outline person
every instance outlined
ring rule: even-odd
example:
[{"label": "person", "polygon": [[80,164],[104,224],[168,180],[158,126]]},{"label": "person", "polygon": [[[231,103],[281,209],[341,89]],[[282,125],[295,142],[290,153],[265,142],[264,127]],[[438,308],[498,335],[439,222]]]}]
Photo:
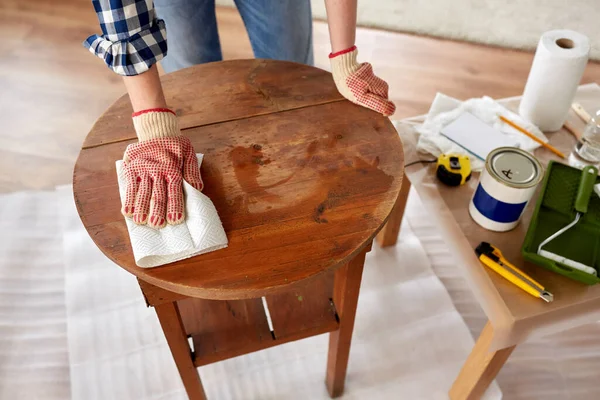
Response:
[{"label": "person", "polygon": [[[127,178],[125,199],[122,206],[122,213],[138,224],[145,224],[158,229],[170,224],[180,224],[185,218],[183,187],[183,179],[198,190],[202,190],[203,184],[195,152],[189,139],[181,134],[175,112],[168,108],[155,64],[160,60],[166,72],[170,72],[197,64],[221,60],[222,56],[218,35],[214,0],[92,0],[102,31],[102,35],[92,35],[83,43],[89,50],[100,58],[116,73],[122,75],[133,109],[132,120],[139,141],[127,147],[123,158],[125,174]],[[292,61],[308,64],[313,64],[311,0],[234,0],[245,24],[255,57]],[[374,110],[386,116],[393,114],[395,107],[388,97],[388,84],[374,74],[370,63],[358,63],[355,43],[357,0],[325,0],[331,47],[330,59],[333,79],[338,90],[345,98],[357,104]],[[169,50],[167,55],[167,31],[169,35]]]}]

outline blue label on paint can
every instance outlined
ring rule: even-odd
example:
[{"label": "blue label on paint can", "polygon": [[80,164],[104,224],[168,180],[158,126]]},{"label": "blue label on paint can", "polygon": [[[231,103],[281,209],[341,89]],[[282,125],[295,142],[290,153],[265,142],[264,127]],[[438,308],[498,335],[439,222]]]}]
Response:
[{"label": "blue label on paint can", "polygon": [[479,184],[473,198],[473,202],[477,210],[484,216],[493,221],[501,223],[508,223],[517,221],[526,205],[526,202],[516,204],[503,202],[496,199],[489,195],[484,189],[481,184]]}]

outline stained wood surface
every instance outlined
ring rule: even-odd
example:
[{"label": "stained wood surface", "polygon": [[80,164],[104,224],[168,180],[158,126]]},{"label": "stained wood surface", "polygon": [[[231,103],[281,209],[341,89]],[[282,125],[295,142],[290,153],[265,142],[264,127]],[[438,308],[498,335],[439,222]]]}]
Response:
[{"label": "stained wood surface", "polygon": [[323,331],[330,331],[337,328],[336,313],[333,301],[333,272],[328,272],[322,278],[313,280],[310,284],[290,289],[284,293],[267,296],[266,299],[273,326],[274,335],[277,340],[295,336],[297,333],[327,326]]},{"label": "stained wood surface", "polygon": [[[208,353],[196,353],[194,360],[194,365],[198,367],[246,354],[291,342],[334,331],[338,328],[338,324],[334,321],[326,325],[317,326],[303,331],[298,331],[291,335],[279,339],[273,338],[259,342],[258,341],[250,342],[244,342],[237,346],[231,346],[227,349],[222,351],[215,351]],[[197,335],[192,337],[195,347],[202,349],[202,337]]]},{"label": "stained wood surface", "polygon": [[[296,63],[285,63],[285,69],[281,64],[259,59],[252,60],[238,60],[207,64],[200,68],[190,68],[163,77],[162,81],[166,97],[176,112],[182,129],[251,117],[342,100],[343,98],[331,83],[331,75],[323,70]],[[99,118],[92,129],[93,135],[87,135],[82,148],[87,148],[128,139],[136,139],[131,117],[132,109],[128,96],[123,96]]]},{"label": "stained wood surface", "polygon": [[180,314],[176,303],[166,303],[155,307],[158,318],[177,367],[189,399],[192,400],[206,400],[206,396],[197,371],[192,359],[191,352]]},{"label": "stained wood surface", "polygon": [[395,245],[397,241],[399,233],[411,186],[410,181],[404,176],[401,190],[388,220],[384,227],[378,234],[376,239],[381,248]]},{"label": "stained wood surface", "polygon": [[248,352],[247,349],[263,348],[262,343],[273,340],[264,311],[261,299],[233,300],[210,300],[189,298],[178,302],[183,323],[186,331],[193,338],[196,363],[200,359],[208,359],[212,362],[229,357],[221,357],[225,354],[242,354]]},{"label": "stained wood surface", "polygon": [[334,282],[333,299],[338,317],[340,321],[338,330],[330,333],[326,375],[326,384],[328,392],[333,399],[343,394],[351,343],[355,317],[366,253],[370,248],[365,248],[357,257],[341,268],[335,271]]},{"label": "stained wood surface", "polygon": [[156,286],[149,284],[149,283],[138,278],[138,283],[143,294],[147,305],[153,307],[157,306],[161,304],[170,303],[187,298],[187,296],[177,293],[171,292]]},{"label": "stained wood surface", "polygon": [[[403,171],[403,154],[401,142],[389,119],[344,100],[335,100],[333,79],[324,71],[287,62],[252,60],[199,66],[172,75],[164,84],[169,104],[176,109],[196,110],[201,116],[239,107],[243,112],[226,111],[233,120],[217,123],[195,120],[194,124],[205,124],[185,129],[184,134],[190,137],[196,150],[205,154],[202,170],[206,194],[215,204],[229,239],[229,248],[157,268],[143,269],[135,266],[125,223],[120,211],[115,161],[121,158],[133,132],[122,121],[130,120],[130,109],[123,106],[122,99],[114,104],[90,133],[86,142],[96,144],[81,151],[74,172],[74,190],[77,207],[85,227],[98,246],[110,259],[148,283],[179,294],[210,299],[236,299],[260,297],[343,265],[369,244],[388,217],[400,190]],[[230,86],[239,89],[229,97],[222,93],[212,99],[203,79],[191,79],[214,69],[223,64],[223,74],[233,80]],[[274,102],[269,112],[265,111],[265,92]],[[256,116],[239,118],[254,107]],[[291,76],[299,83],[281,83]],[[110,131],[108,118],[115,121]],[[256,86],[246,84],[251,78]]]},{"label": "stained wood surface", "polygon": [[332,274],[328,273],[319,279],[314,280],[287,293],[267,297],[268,310],[271,318],[273,330],[269,328],[266,312],[261,299],[231,300],[212,300],[189,298],[177,302],[186,333],[192,337],[194,345],[194,362],[197,367],[229,358],[275,346],[288,342],[336,330],[338,326],[335,310],[331,299],[333,290]]}]

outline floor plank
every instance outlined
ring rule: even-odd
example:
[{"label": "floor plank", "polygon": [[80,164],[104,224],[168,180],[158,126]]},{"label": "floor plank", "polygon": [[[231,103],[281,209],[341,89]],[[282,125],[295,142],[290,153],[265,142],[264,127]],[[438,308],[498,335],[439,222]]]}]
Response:
[{"label": "floor plank", "polygon": [[[0,106],[4,128],[0,132],[0,193],[28,189],[43,189],[70,182],[73,165],[85,136],[96,119],[124,90],[121,80],[80,45],[87,35],[100,31],[89,0],[5,0],[0,5],[0,50],[4,56],[0,58]],[[533,55],[525,52],[361,28],[358,33],[359,60],[371,62],[378,74],[389,82],[391,96],[397,105],[395,119],[425,113],[437,90],[458,98],[488,95],[496,98],[517,95],[522,92]],[[241,18],[234,9],[220,8],[217,13],[224,57],[230,59],[253,57]],[[322,68],[328,68],[329,43],[326,23],[314,22],[315,63]],[[586,70],[584,82],[600,81],[600,63],[591,63]]]}]

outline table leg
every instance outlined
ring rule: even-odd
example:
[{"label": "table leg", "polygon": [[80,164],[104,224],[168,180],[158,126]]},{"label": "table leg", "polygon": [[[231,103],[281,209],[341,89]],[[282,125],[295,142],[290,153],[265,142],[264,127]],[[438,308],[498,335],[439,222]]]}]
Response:
[{"label": "table leg", "polygon": [[449,396],[451,400],[471,400],[480,399],[505,363],[516,346],[514,346],[492,352],[489,349],[493,336],[493,328],[490,322],[488,321],[454,383],[449,392]]},{"label": "table leg", "polygon": [[386,224],[378,234],[376,239],[381,247],[388,247],[396,244],[407,201],[411,185],[406,175],[404,175],[400,192],[388,220]]},{"label": "table leg", "polygon": [[155,310],[179,372],[188,396],[190,400],[206,400],[206,396],[197,370],[194,364],[187,338],[180,315],[178,306],[176,302],[170,302],[154,306]]},{"label": "table leg", "polygon": [[330,333],[326,380],[327,389],[332,398],[340,396],[343,393],[352,336],[365,256],[368,249],[364,249],[363,251],[347,264],[335,271],[333,300],[339,320],[339,329]]}]

